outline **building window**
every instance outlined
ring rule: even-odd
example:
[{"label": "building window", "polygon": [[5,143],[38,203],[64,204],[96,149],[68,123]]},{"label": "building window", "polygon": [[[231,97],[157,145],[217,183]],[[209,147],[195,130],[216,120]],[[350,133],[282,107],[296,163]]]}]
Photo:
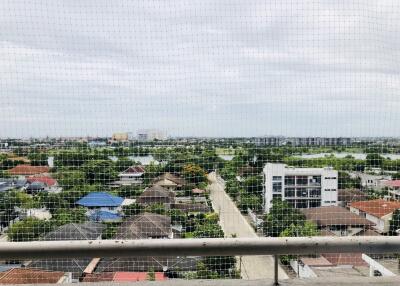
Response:
[{"label": "building window", "polygon": [[321,205],[321,201],[319,200],[310,200],[309,203],[309,207],[311,208],[320,207]]},{"label": "building window", "polygon": [[286,188],[285,191],[285,197],[295,197],[295,189],[293,188]]},{"label": "building window", "polygon": [[307,198],[308,196],[307,190],[305,189],[297,189],[296,192],[296,196],[298,197]]},{"label": "building window", "polygon": [[273,176],[272,180],[275,181],[281,181],[282,179],[282,177],[280,176]]},{"label": "building window", "polygon": [[321,195],[321,190],[319,189],[311,189],[309,192],[309,197],[320,197]]},{"label": "building window", "polygon": [[307,185],[308,183],[308,177],[306,176],[297,176],[296,179],[296,184],[299,185]]},{"label": "building window", "polygon": [[297,200],[296,203],[296,208],[308,208],[308,204],[307,200]]},{"label": "building window", "polygon": [[321,176],[312,176],[312,178],[310,180],[310,184],[314,184],[319,185],[321,184]]},{"label": "building window", "polygon": [[273,182],[273,184],[272,188],[273,192],[281,192],[282,190],[282,183],[280,182]]},{"label": "building window", "polygon": [[285,185],[295,185],[295,176],[285,176]]}]

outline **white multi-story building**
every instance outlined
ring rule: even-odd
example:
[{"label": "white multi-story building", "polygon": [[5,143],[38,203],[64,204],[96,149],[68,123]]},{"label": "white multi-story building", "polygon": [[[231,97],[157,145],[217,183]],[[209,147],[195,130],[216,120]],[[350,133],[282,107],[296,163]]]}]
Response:
[{"label": "white multi-story building", "polygon": [[264,167],[265,197],[265,212],[269,212],[273,199],[279,199],[287,201],[290,205],[296,208],[308,208],[324,206],[336,206],[338,199],[338,172],[331,167],[319,168],[298,168],[290,167],[284,164],[275,164],[269,163]]},{"label": "white multi-story building", "polygon": [[142,141],[164,140],[166,139],[166,135],[163,131],[155,129],[141,129],[143,130],[138,130],[137,135],[137,140]]}]

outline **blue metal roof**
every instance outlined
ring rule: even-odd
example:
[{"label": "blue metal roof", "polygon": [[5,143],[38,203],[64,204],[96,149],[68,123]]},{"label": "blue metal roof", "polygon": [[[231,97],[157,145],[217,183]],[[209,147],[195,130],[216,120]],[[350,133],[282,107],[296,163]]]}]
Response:
[{"label": "blue metal roof", "polygon": [[92,192],[87,195],[76,202],[76,204],[81,205],[87,207],[117,207],[121,205],[124,199],[122,197],[118,197],[105,192]]},{"label": "blue metal roof", "polygon": [[114,220],[118,220],[122,218],[120,215],[106,211],[97,211],[90,215],[90,219],[94,221],[103,221]]}]

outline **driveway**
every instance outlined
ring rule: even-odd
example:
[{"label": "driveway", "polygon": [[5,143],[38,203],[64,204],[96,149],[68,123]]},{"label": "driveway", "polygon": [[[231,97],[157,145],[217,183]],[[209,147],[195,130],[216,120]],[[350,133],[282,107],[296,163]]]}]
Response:
[{"label": "driveway", "polygon": [[[253,238],[258,237],[252,226],[248,223],[234,203],[225,191],[225,182],[213,172],[208,175],[208,178],[210,182],[209,190],[213,208],[219,215],[219,222],[224,232],[226,237],[230,237],[234,235],[239,238]],[[241,265],[238,265],[241,270],[242,278],[251,280],[258,279],[273,279],[274,273],[274,260],[272,256],[262,256],[242,256],[241,261]],[[282,268],[280,266],[279,273],[279,279],[288,279],[288,277]]]}]

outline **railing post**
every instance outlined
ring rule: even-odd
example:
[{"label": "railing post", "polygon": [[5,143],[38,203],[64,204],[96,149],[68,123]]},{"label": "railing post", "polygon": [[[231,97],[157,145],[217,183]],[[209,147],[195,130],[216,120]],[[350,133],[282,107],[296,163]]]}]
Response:
[{"label": "railing post", "polygon": [[279,284],[279,278],[278,274],[279,275],[278,271],[279,255],[274,255],[274,286],[278,286]]}]

